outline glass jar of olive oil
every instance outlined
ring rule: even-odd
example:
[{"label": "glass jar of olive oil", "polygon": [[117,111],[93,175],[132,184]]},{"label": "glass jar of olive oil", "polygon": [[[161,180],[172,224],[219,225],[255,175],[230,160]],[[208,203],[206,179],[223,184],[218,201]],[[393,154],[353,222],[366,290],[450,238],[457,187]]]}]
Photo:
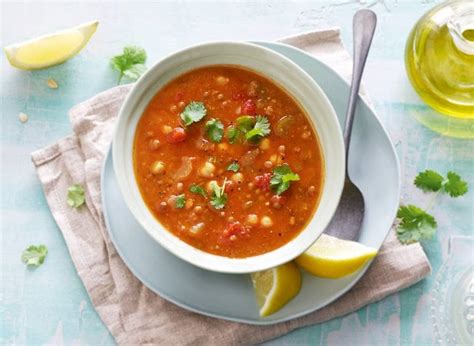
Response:
[{"label": "glass jar of olive oil", "polygon": [[413,86],[421,98],[430,106],[441,114],[431,111],[416,111],[414,116],[429,127],[444,134],[464,138],[474,138],[474,0],[457,0],[444,3],[435,7],[423,16],[416,24],[408,38],[405,55],[405,60],[408,76]]}]

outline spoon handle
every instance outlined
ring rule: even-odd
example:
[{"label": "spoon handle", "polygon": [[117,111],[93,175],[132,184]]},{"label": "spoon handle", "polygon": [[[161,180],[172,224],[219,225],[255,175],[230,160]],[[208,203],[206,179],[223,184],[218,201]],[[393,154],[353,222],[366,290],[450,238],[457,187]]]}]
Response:
[{"label": "spoon handle", "polygon": [[353,19],[353,69],[352,78],[349,101],[346,115],[344,135],[344,140],[346,152],[346,175],[348,171],[348,165],[349,149],[353,123],[354,117],[361,80],[367,57],[375,30],[377,19],[376,14],[372,11],[367,9],[363,9],[356,12]]}]

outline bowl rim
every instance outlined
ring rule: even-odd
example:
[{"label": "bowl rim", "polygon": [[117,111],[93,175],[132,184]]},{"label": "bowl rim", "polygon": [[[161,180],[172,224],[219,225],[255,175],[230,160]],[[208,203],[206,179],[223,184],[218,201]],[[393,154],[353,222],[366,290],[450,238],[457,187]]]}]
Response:
[{"label": "bowl rim", "polygon": [[[191,264],[204,269],[217,272],[235,274],[249,273],[268,269],[282,264],[291,261],[305,251],[317,240],[329,223],[337,208],[342,193],[345,176],[345,152],[342,131],[335,111],[326,94],[315,80],[305,71],[290,59],[281,54],[270,49],[253,43],[240,41],[210,41],[193,45],[169,54],[156,62],[146,71],[132,87],[126,97],[120,109],[113,135],[112,150],[114,168],[121,194],[128,208],[137,221],[154,240],[177,257]],[[153,218],[155,224],[185,246],[190,251],[180,252],[172,244],[155,232],[149,230],[147,225],[137,213],[131,201],[126,197],[126,179],[120,173],[121,154],[117,138],[123,128],[125,120],[133,115],[135,107],[130,106],[134,103],[138,103],[148,89],[153,88],[153,82],[148,85],[142,85],[147,77],[154,76],[154,81],[159,80],[158,74],[160,67],[170,60],[189,53],[197,49],[221,46],[237,46],[261,51],[283,62],[302,78],[311,88],[325,105],[325,117],[335,126],[332,140],[337,148],[337,154],[340,165],[332,185],[335,196],[332,197],[331,207],[326,213],[326,222],[320,226],[321,230],[314,238],[312,242],[301,244],[293,250],[293,254],[277,257],[273,254],[274,260],[269,263],[258,259],[275,253],[293,243],[305,232],[317,213],[324,196],[324,189],[314,212],[305,226],[292,240],[273,250],[256,256],[241,258],[232,258],[213,254],[200,250],[185,242],[171,232],[167,230],[151,212],[140,194],[140,199],[148,214]],[[273,80],[266,73],[241,64],[241,66],[258,73],[284,89],[288,93],[302,106],[300,101],[282,82]],[[318,136],[326,166],[325,150],[318,129],[318,125],[308,109],[304,109]],[[173,73],[167,83],[176,78],[185,72]],[[214,64],[204,64],[192,68],[187,71],[205,66],[209,66]],[[212,258],[216,261],[201,261],[204,257]],[[129,184],[139,186],[134,178]],[[174,65],[170,70],[176,69],[180,66]],[[324,186],[327,183],[326,170]],[[246,263],[253,260],[254,264]],[[160,91],[161,87],[153,93]],[[192,60],[189,57],[186,61]]]}]

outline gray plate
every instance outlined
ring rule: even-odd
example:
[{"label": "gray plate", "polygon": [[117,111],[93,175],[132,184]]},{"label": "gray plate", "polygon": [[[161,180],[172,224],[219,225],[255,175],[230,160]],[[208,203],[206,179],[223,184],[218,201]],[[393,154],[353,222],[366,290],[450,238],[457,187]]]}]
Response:
[{"label": "gray plate", "polygon": [[[219,318],[253,324],[271,324],[296,318],[322,308],[342,295],[360,279],[367,267],[357,273],[337,280],[321,279],[304,273],[302,289],[298,296],[277,313],[266,318],[259,317],[251,283],[248,275],[219,274],[201,269],[187,263],[174,256],[159,245],[141,228],[127,208],[119,191],[113,169],[112,157],[110,152],[105,161],[102,174],[102,194],[106,224],[113,242],[118,252],[133,274],[149,288],[164,298],[186,309],[202,314]],[[349,168],[353,180],[363,192],[366,203],[366,215],[362,226],[360,242],[378,249],[382,244],[395,217],[398,206],[400,189],[398,160],[394,149],[386,132],[371,109],[365,102],[361,101],[358,106],[353,132]],[[264,42],[257,43],[274,50],[290,58],[310,74],[324,90],[333,105],[341,123],[344,117],[349,90],[347,83],[335,72],[326,65],[302,51],[283,44]]]}]

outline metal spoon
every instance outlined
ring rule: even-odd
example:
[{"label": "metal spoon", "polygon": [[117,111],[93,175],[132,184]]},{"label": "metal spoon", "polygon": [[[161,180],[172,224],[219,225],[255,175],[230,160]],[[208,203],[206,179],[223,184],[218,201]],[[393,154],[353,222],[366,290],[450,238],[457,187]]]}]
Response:
[{"label": "metal spoon", "polygon": [[349,149],[354,116],[357,103],[361,79],[369,49],[371,44],[375,29],[377,20],[376,15],[373,11],[367,9],[363,9],[356,12],[353,19],[353,42],[354,46],[353,69],[352,79],[349,99],[345,122],[344,139],[346,151],[346,177],[343,191],[339,205],[331,222],[324,232],[341,239],[352,240],[358,240],[365,209],[364,199],[362,194],[355,184],[350,180],[348,168],[349,160]]}]

